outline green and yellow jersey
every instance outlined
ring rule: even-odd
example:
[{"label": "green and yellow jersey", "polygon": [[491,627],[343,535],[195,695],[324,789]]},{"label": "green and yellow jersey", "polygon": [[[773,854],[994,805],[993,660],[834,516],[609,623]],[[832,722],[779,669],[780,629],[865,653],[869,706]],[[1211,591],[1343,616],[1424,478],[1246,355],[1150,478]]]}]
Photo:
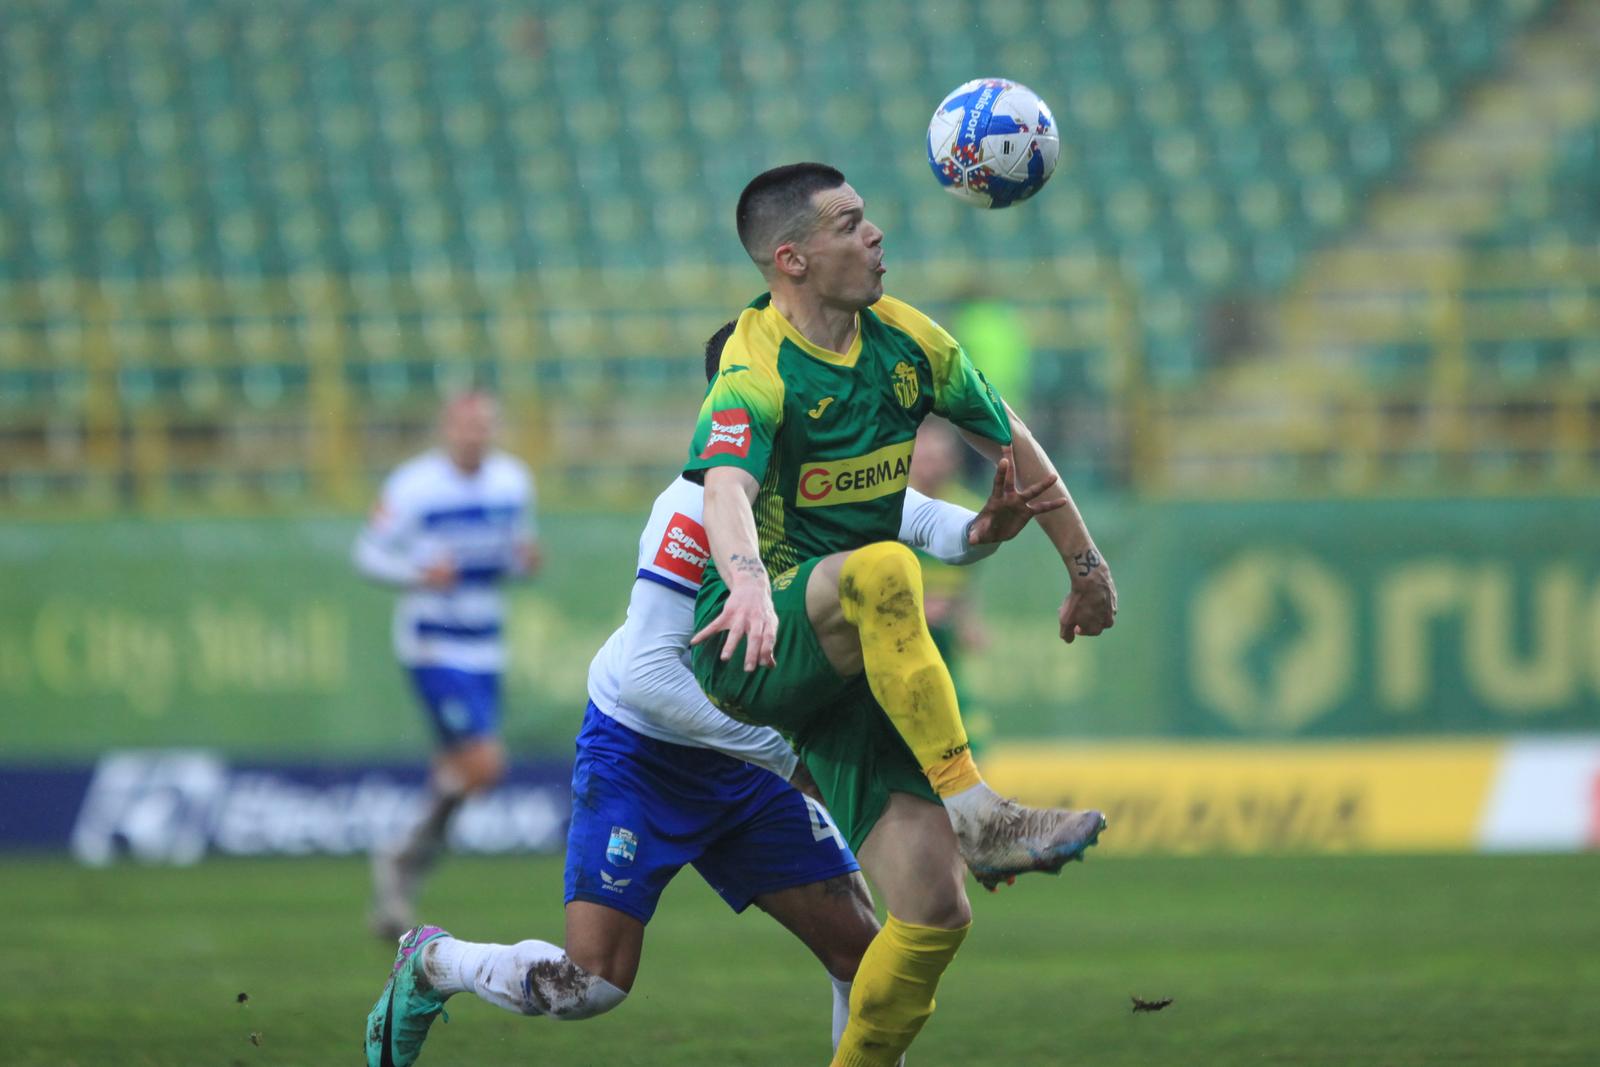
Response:
[{"label": "green and yellow jersey", "polygon": [[[685,471],[736,465],[761,483],[754,505],[761,557],[773,577],[809,559],[897,538],[916,431],[925,416],[936,413],[960,427],[1005,445],[1011,442],[1009,420],[999,398],[948,332],[910,305],[886,295],[861,313],[856,338],[848,353],[834,353],[811,344],[762,295],[741,314],[702,406]],[[706,575],[712,585],[714,563]]]}]

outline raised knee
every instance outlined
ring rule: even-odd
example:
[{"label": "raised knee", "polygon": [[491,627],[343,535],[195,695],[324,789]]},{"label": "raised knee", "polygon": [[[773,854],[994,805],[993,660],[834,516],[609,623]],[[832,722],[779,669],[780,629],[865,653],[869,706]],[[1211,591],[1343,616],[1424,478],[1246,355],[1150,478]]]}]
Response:
[{"label": "raised knee", "polygon": [[853,564],[862,570],[880,578],[895,578],[920,577],[920,564],[913,550],[898,541],[873,543],[855,551],[846,562],[847,569]]},{"label": "raised knee", "polygon": [[969,927],[973,920],[973,916],[968,898],[961,892],[952,900],[946,902],[934,912],[927,925],[946,930],[956,930]]},{"label": "raised knee", "polygon": [[970,926],[973,917],[969,899],[962,881],[965,869],[953,873],[951,878],[931,880],[923,897],[913,904],[907,905],[898,913],[904,921],[941,930],[957,930]]},{"label": "raised knee", "polygon": [[900,542],[878,542],[856,550],[845,562],[840,575],[840,598],[848,617],[857,618],[867,610],[920,614],[921,568],[914,552]]}]

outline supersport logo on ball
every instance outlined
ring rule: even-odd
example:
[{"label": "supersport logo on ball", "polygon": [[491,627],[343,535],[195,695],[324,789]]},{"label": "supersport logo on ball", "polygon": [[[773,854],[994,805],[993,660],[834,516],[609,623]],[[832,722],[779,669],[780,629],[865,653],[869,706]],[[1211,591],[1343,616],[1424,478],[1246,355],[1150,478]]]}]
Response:
[{"label": "supersport logo on ball", "polygon": [[1052,115],[1046,104],[1027,87],[1005,79],[987,78],[966,82],[944,98],[929,121],[926,156],[938,183],[951,194],[977,206],[1001,209],[1030,198],[1049,179],[1059,156],[1060,142]]},{"label": "supersport logo on ball", "polygon": [[997,87],[1005,84],[994,80],[990,80],[985,83],[983,91],[971,107],[965,130],[965,137],[968,142],[976,141],[978,134],[978,126],[983,113],[993,98]]}]

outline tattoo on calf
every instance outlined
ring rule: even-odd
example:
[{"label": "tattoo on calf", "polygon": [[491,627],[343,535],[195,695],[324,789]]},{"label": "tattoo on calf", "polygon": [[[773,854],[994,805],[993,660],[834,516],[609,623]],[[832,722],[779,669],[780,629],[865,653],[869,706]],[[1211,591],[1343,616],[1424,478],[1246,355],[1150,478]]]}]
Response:
[{"label": "tattoo on calf", "polygon": [[1086,577],[1102,564],[1102,560],[1096,550],[1090,549],[1085,552],[1075,554],[1072,558],[1077,577]]}]

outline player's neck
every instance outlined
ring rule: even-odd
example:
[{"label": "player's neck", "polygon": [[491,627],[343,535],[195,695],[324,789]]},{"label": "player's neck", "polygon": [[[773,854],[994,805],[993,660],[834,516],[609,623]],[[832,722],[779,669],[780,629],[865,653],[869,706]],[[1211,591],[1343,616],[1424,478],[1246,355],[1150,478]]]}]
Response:
[{"label": "player's neck", "polygon": [[825,350],[841,354],[847,353],[855,339],[859,322],[858,311],[824,305],[791,292],[780,292],[775,290],[772,295],[772,304],[807,341]]}]

